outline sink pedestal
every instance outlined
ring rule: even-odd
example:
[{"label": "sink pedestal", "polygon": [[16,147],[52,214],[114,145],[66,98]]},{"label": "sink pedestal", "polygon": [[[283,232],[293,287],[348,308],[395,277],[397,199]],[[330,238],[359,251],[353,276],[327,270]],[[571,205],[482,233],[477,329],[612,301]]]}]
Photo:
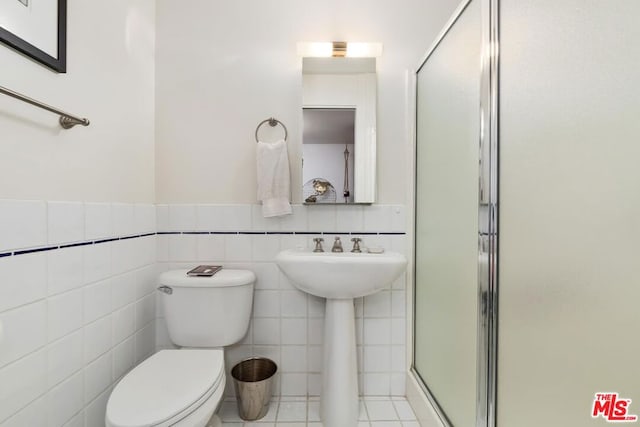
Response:
[{"label": "sink pedestal", "polygon": [[395,252],[386,252],[378,254],[344,252],[340,253],[315,253],[308,249],[301,248],[281,251],[276,258],[277,264],[287,277],[298,289],[319,297],[326,298],[326,313],[324,327],[324,346],[323,389],[321,399],[321,416],[325,427],[357,427],[359,412],[358,377],[355,328],[354,298],[370,295],[382,290],[400,276],[406,267],[407,261],[403,255]]},{"label": "sink pedestal", "polygon": [[326,307],[324,329],[324,349],[323,384],[321,400],[321,417],[325,426],[332,427],[353,427],[357,425],[359,410],[358,377],[355,328],[354,300],[350,298],[345,299],[326,299]]}]

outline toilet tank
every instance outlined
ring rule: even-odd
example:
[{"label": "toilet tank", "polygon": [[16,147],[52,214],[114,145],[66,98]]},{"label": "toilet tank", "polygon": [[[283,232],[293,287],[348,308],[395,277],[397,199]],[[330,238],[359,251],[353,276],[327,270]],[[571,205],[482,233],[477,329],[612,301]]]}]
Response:
[{"label": "toilet tank", "polygon": [[191,277],[186,274],[188,270],[173,270],[162,273],[159,278],[159,289],[164,290],[161,294],[161,302],[170,338],[174,344],[184,347],[221,347],[233,344],[241,340],[247,332],[251,315],[255,277],[253,272],[246,270],[223,269],[210,277]]}]

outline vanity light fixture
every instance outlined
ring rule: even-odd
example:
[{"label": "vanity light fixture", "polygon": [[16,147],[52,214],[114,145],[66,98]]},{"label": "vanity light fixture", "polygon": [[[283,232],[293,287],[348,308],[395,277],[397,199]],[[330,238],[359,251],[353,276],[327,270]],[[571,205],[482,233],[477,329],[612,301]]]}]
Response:
[{"label": "vanity light fixture", "polygon": [[382,55],[382,43],[369,43],[353,42],[335,41],[333,42],[301,42],[297,44],[297,51],[299,56],[304,57],[378,57]]}]

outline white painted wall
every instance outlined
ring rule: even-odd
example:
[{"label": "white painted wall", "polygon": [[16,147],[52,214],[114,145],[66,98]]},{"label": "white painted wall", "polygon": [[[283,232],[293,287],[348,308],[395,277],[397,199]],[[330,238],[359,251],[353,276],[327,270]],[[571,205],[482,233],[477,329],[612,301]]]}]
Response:
[{"label": "white painted wall", "polygon": [[638,311],[640,272],[638,267],[640,232],[640,123],[637,117],[640,107],[640,61],[639,28],[640,4],[634,0],[618,0],[614,5],[600,1],[505,0],[501,2],[500,57],[500,205],[498,426],[554,426],[573,427],[610,425],[602,418],[591,420],[591,409],[596,392],[619,392],[621,398],[632,399],[630,414],[640,415],[640,381],[638,374],[640,316]]},{"label": "white painted wall", "polygon": [[70,112],[91,119],[91,126],[62,130],[55,115],[5,96],[0,96],[0,198],[118,202],[152,202],[154,197],[154,40],[155,2],[150,0],[95,2],[68,0],[68,61],[66,74],[57,74],[8,48],[0,45],[1,85]]},{"label": "white painted wall", "polygon": [[[410,142],[406,130],[405,70],[416,68],[418,60],[457,4],[457,0],[387,2],[358,0],[351,2],[335,0],[320,2],[302,2],[294,0],[280,0],[269,2],[214,2],[198,0],[187,3],[159,0],[157,4],[157,84],[156,97],[157,119],[157,202],[255,203],[255,126],[272,115],[283,121],[289,129],[291,159],[300,159],[301,145],[301,60],[296,54],[296,43],[302,41],[342,40],[383,42],[384,55],[378,59],[378,202],[383,203],[406,203]],[[301,182],[300,163],[292,160],[292,183]],[[301,201],[300,194],[295,193],[293,201]]]}]

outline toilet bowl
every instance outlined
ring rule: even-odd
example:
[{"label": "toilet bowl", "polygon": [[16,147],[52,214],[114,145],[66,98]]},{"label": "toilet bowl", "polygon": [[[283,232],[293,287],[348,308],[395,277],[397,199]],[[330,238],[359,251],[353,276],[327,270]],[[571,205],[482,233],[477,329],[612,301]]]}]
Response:
[{"label": "toilet bowl", "polygon": [[160,287],[163,291],[161,298],[170,337],[173,343],[184,348],[160,351],[144,361],[123,377],[114,389],[108,401],[105,419],[106,427],[162,427],[167,426],[190,427],[205,427],[220,404],[226,383],[223,347],[240,341],[248,329],[253,296],[254,273],[244,270],[222,270],[211,277],[188,277],[185,270],[174,270],[162,274],[159,279]]}]

